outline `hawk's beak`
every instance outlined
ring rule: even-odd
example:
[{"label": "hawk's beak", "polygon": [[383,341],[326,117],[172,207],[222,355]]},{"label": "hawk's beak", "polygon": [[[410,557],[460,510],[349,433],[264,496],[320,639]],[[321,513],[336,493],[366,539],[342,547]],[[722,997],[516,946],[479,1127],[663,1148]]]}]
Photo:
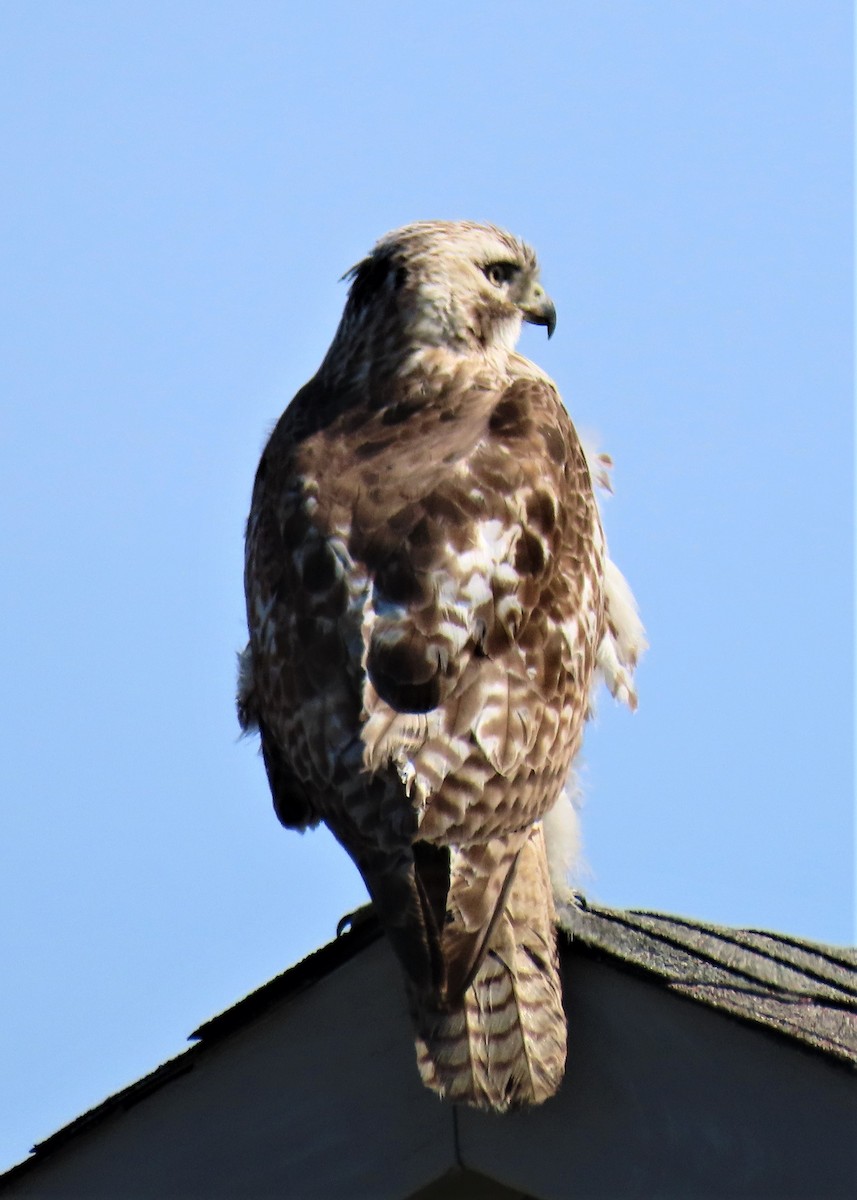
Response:
[{"label": "hawk's beak", "polygon": [[518,305],[526,322],[546,326],[549,339],[552,335],[556,326],[556,308],[540,284],[535,284],[525,298]]}]

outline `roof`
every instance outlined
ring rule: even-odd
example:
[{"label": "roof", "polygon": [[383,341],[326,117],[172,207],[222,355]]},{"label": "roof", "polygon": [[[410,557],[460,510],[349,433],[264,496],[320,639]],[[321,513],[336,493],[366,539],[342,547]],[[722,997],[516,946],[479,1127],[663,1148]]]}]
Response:
[{"label": "roof", "polygon": [[[561,912],[561,954],[590,956],[646,978],[676,994],[785,1037],[832,1060],[853,1067],[857,1062],[857,950],[821,945],[767,932],[726,928],[657,913],[613,909],[580,901]],[[128,1109],[176,1077],[193,1069],[197,1056],[328,975],[382,937],[381,927],[369,904],[341,921],[335,939],[199,1027],[190,1037],[197,1044],[81,1116],[33,1148],[36,1155],[0,1177],[1,1184],[115,1112]]]},{"label": "roof", "polygon": [[[665,984],[673,992],[777,1032],[848,1063],[857,1065],[857,949],[827,946],[769,932],[722,927],[660,913],[615,909],[589,903],[579,895],[577,904],[564,907],[559,924],[575,951],[600,957]],[[340,921],[335,940],[201,1026],[190,1037],[208,1045],[254,1019],[272,1005],[306,987],[383,935],[370,904]]]},{"label": "roof", "polygon": [[662,981],[673,992],[783,1035],[852,1065],[857,1064],[857,950],[818,944],[771,932],[723,927],[654,912],[618,910],[582,902],[564,909],[560,923],[585,953],[605,956],[623,967]]}]

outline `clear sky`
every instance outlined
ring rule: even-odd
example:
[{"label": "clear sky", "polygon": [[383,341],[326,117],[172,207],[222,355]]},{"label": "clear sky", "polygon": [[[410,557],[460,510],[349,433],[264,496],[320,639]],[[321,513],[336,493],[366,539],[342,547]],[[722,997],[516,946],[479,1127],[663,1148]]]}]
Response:
[{"label": "clear sky", "polygon": [[233,656],[243,642],[242,537],[255,465],[269,426],[320,362],[344,301],[340,277],[386,229],[423,217],[468,217],[505,225],[535,245],[560,318],[555,338],[525,328],[521,347],[555,377],[576,422],[615,456],[615,493],[604,518],[614,556],[635,588],[653,645],[640,673],[640,710],[633,717],[605,696],[586,745],[584,825],[591,895],[602,901],[842,943],[853,938],[854,872],[852,533],[852,28],[846,0],[591,0],[524,6],[517,2],[317,3],[7,0],[0,8],[0,143],[3,147],[0,492],[3,755],[0,759],[0,1165],[181,1048],[190,1030],[334,935],[337,919],[365,899],[356,871],[324,832],[299,836],[277,826],[255,745],[236,739]]}]

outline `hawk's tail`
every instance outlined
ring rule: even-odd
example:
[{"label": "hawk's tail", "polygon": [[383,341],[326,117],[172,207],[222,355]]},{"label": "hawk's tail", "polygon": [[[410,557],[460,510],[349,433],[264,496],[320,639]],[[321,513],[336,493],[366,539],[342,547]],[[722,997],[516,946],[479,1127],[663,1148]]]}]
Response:
[{"label": "hawk's tail", "polygon": [[429,1007],[414,996],[418,1065],[424,1084],[451,1101],[499,1111],[543,1102],[555,1093],[563,1077],[566,1054],[566,1031],[554,925],[554,910],[541,824],[531,830],[518,855],[509,883],[498,903],[502,907],[491,930],[483,957],[473,978],[460,997],[443,1007]]}]

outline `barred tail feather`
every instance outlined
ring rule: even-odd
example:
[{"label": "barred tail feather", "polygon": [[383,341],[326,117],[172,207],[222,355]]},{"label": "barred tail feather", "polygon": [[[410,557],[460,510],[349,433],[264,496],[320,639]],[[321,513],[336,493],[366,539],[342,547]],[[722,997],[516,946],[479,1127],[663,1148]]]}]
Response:
[{"label": "barred tail feather", "polygon": [[556,1092],[563,1077],[566,1054],[566,1031],[554,927],[554,912],[541,825],[534,827],[521,853],[504,911],[493,930],[486,953],[473,980],[458,1004],[443,1010],[415,1003],[418,1066],[424,1083],[447,1100],[502,1112],[512,1108],[542,1103]]}]

